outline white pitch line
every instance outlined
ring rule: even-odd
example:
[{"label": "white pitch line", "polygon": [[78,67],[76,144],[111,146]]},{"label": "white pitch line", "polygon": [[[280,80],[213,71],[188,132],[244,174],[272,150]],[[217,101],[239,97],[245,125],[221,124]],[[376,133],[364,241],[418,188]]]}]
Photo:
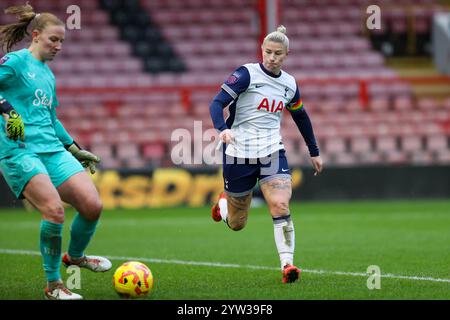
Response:
[{"label": "white pitch line", "polygon": [[[279,271],[279,268],[263,266],[249,265],[232,264],[208,262],[193,261],[175,260],[161,259],[140,257],[120,256],[106,256],[109,260],[128,261],[138,261],[151,263],[174,264],[184,265],[203,266],[213,267],[232,268],[254,269],[261,270],[268,270]],[[382,278],[402,279],[409,280],[440,282],[450,283],[450,279],[428,277],[410,276],[406,276],[391,274],[381,274]],[[370,275],[366,273],[354,272],[330,271],[326,270],[302,269],[302,272],[318,274],[333,275],[367,277]],[[25,255],[41,256],[41,253],[37,251],[5,249],[0,249],[0,254]]]}]

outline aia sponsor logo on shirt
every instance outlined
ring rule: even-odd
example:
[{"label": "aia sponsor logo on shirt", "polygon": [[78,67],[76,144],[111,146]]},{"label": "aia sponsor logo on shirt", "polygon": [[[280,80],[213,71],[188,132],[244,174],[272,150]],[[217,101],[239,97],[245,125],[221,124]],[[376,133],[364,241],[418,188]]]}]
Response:
[{"label": "aia sponsor logo on shirt", "polygon": [[265,110],[268,112],[274,113],[278,112],[282,112],[284,107],[284,103],[281,101],[272,100],[271,102],[266,98],[264,98],[259,104],[259,105],[257,108],[257,110]]},{"label": "aia sponsor logo on shirt", "polygon": [[0,60],[0,65],[4,64],[5,62],[9,60],[9,57],[7,56],[3,56]]}]

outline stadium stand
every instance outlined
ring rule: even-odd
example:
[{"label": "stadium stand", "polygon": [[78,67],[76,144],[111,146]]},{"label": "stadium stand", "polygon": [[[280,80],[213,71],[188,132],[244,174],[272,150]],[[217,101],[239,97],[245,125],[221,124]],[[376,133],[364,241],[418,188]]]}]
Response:
[{"label": "stadium stand", "polygon": [[122,39],[129,42],[133,50],[134,55],[138,57],[143,61],[144,69],[148,72],[152,73],[169,72],[180,72],[185,70],[184,64],[175,54],[170,44],[164,38],[157,27],[153,23],[151,18],[143,9],[138,0],[128,1],[101,0],[102,8],[108,11],[110,16],[110,20],[120,31]]},{"label": "stadium stand", "polygon": [[[70,133],[82,144],[102,156],[102,168],[143,168],[172,165],[170,158],[172,131],[183,127],[193,134],[194,120],[203,121],[203,130],[211,128],[208,105],[224,80],[239,65],[258,60],[258,18],[255,0],[177,0],[165,1],[77,0],[82,12],[82,30],[68,30],[62,53],[51,65],[57,78],[61,105],[58,115]],[[450,89],[446,97],[423,97],[415,94],[410,81],[399,77],[397,72],[386,65],[386,56],[408,53],[409,21],[414,21],[416,48],[414,53],[426,54],[433,12],[446,9],[432,0],[387,1],[389,8],[382,24],[387,27],[369,34],[363,28],[367,4],[380,4],[380,1],[351,0],[343,2],[336,0],[284,0],[283,5],[282,23],[286,25],[291,42],[291,51],[284,68],[297,78],[306,107],[312,119],[322,153],[327,166],[350,166],[372,164],[450,163]],[[307,150],[293,121],[287,115],[283,120],[282,131],[290,163],[294,166],[308,166],[309,162]],[[70,0],[52,1],[37,0],[30,3],[39,11],[50,11],[63,18],[68,16],[65,9],[74,2]],[[2,9],[22,1],[3,0]],[[11,22],[2,14],[0,24]],[[385,51],[390,43],[392,50]]]}]

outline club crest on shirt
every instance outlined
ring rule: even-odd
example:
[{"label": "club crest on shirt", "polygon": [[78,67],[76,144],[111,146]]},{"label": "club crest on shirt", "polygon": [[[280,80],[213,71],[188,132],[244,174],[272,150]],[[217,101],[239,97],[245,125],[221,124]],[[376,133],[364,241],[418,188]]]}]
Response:
[{"label": "club crest on shirt", "polygon": [[0,60],[0,65],[4,64],[5,62],[9,60],[9,57],[7,56],[3,56]]}]

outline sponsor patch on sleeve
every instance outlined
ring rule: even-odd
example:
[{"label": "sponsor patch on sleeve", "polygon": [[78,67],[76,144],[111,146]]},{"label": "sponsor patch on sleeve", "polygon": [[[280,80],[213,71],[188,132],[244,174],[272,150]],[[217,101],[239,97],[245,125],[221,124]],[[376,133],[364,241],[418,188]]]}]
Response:
[{"label": "sponsor patch on sleeve", "polygon": [[239,80],[240,74],[238,72],[234,72],[233,74],[229,76],[229,77],[226,81],[225,83],[228,85],[230,85],[234,84]]},{"label": "sponsor patch on sleeve", "polygon": [[5,62],[9,60],[9,57],[7,56],[3,56],[0,60],[0,65],[4,64]]}]

